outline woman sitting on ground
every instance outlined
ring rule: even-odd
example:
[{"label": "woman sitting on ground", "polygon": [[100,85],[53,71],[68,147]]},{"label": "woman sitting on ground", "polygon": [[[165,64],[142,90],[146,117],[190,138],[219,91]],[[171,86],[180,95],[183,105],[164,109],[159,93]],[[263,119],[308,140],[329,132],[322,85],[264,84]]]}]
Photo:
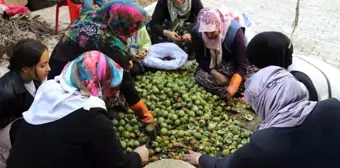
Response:
[{"label": "woman sitting on ground", "polygon": [[229,13],[219,9],[212,9],[204,8],[199,13],[196,26],[191,33],[191,39],[196,59],[199,65],[198,69],[195,76],[196,81],[208,91],[223,98],[232,98],[238,90],[243,80],[247,78],[256,71],[254,66],[249,65],[248,61],[245,54],[246,48],[246,42],[244,32],[244,28],[236,21],[237,19],[230,16]]},{"label": "woman sitting on ground", "polygon": [[340,126],[340,102],[336,99],[332,98],[318,102],[310,101],[304,87],[293,75],[283,68],[275,66],[270,66],[260,70],[245,82],[245,99],[252,107],[255,112],[263,121],[260,129],[251,136],[249,143],[240,148],[230,155],[222,159],[216,158],[191,151],[185,158],[189,162],[196,165],[200,165],[201,168],[244,168],[248,167],[257,168],[305,168],[338,167],[338,162],[340,146],[340,136],[339,132]]},{"label": "woman sitting on ground", "polygon": [[126,40],[131,37],[141,28],[147,23],[147,13],[142,7],[135,2],[128,0],[115,0],[105,4],[100,8],[92,12],[87,13],[74,22],[70,25],[52,53],[50,63],[52,70],[49,76],[49,80],[60,74],[64,66],[70,61],[71,61],[81,54],[88,51],[95,50],[102,52],[119,64],[124,70],[123,80],[120,89],[120,93],[124,96],[120,97],[115,95],[113,101],[117,105],[125,104],[125,100],[138,117],[139,116],[144,124],[149,124],[154,122],[153,116],[147,108],[136,89],[133,82],[133,78],[131,77],[130,70],[133,66],[131,53],[127,44]]},{"label": "woman sitting on ground", "polygon": [[142,63],[142,60],[146,58],[147,54],[151,47],[151,41],[145,26],[144,26],[134,35],[127,40],[127,42],[130,48],[130,50],[133,56],[133,66],[131,70],[131,74],[133,78],[136,76],[145,72],[145,68]]},{"label": "woman sitting on ground", "polygon": [[17,135],[17,140],[11,151],[10,155],[7,162],[7,168],[94,168],[142,168],[142,163],[148,161],[148,149],[144,146],[139,147],[134,152],[125,154],[124,150],[115,134],[112,123],[108,117],[105,104],[103,100],[109,97],[118,89],[123,77],[123,69],[111,59],[105,55],[97,51],[91,51],[83,54],[67,65],[59,77],[54,80],[50,80],[42,84],[39,89],[32,105],[28,111],[23,114],[24,122]]},{"label": "woman sitting on ground", "polygon": [[191,29],[195,26],[197,19],[198,13],[203,7],[203,6],[200,0],[159,0],[155,8],[152,18],[151,22],[148,24],[147,28],[153,44],[165,42],[174,42],[178,44],[183,50],[190,54],[192,53],[188,43],[190,40],[187,35],[190,33]]},{"label": "woman sitting on ground", "polygon": [[319,101],[327,99],[332,97],[336,98],[340,101],[340,72],[326,63],[317,59],[309,57],[296,55],[293,56],[293,46],[290,39],[285,35],[279,32],[264,32],[258,34],[252,39],[247,47],[246,54],[250,62],[259,68],[262,68],[273,65],[282,67],[288,70],[294,75],[296,79],[305,85],[309,93],[310,100],[315,101]]},{"label": "woman sitting on ground", "polygon": [[49,63],[49,54],[46,46],[37,40],[29,39],[25,39],[19,41],[14,47],[10,59],[8,68],[10,71],[0,78],[0,147],[2,150],[1,154],[4,159],[7,159],[11,147],[15,140],[15,136],[23,120],[22,118],[22,113],[29,109],[33,101],[37,89],[46,78],[50,70]]}]

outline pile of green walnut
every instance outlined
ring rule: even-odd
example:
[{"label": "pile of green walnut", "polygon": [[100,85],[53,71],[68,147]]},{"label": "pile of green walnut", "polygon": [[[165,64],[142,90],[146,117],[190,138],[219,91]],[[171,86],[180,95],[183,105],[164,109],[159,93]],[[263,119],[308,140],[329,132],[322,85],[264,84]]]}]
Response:
[{"label": "pile of green walnut", "polygon": [[[187,150],[192,150],[219,157],[228,155],[249,142],[251,131],[244,128],[243,123],[254,119],[251,113],[243,113],[244,109],[250,109],[249,105],[242,104],[236,98],[228,102],[205,91],[205,89],[199,86],[195,82],[192,71],[195,70],[195,63],[191,67],[187,67],[183,70],[174,72],[158,71],[154,73],[148,72],[142,76],[138,76],[135,83],[138,91],[152,113],[159,126],[158,133],[158,137],[152,143],[152,149],[150,149],[150,161],[169,158],[176,159],[183,159],[183,155],[189,151]],[[145,144],[148,138],[144,132],[142,125],[137,119],[131,110],[127,113],[119,112],[118,117],[113,121],[115,129],[123,147],[127,151],[131,151],[142,144]]]}]

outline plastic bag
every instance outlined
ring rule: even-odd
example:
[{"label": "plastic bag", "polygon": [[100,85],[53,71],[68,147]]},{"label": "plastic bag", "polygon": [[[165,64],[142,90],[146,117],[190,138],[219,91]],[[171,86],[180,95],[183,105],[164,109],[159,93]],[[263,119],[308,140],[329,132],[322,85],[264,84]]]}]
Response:
[{"label": "plastic bag", "polygon": [[[174,70],[179,68],[184,65],[187,60],[188,56],[187,52],[186,54],[177,44],[166,42],[168,43],[162,43],[156,44],[151,46],[150,50],[148,53],[146,58],[142,62],[144,66],[160,69],[169,70]],[[168,57],[172,58],[172,60],[163,60],[161,59]]]},{"label": "plastic bag", "polygon": [[8,11],[8,7],[4,5],[0,4],[0,15],[2,15],[7,9]]}]

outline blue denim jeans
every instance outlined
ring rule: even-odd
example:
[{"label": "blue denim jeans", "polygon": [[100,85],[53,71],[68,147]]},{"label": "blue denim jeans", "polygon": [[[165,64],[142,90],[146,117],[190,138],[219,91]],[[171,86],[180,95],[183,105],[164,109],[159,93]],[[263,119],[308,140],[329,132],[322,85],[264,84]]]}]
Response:
[{"label": "blue denim jeans", "polygon": [[95,1],[95,5],[96,4],[100,7],[104,4],[108,2],[108,0],[84,0],[83,2],[83,6],[81,12],[82,14],[89,11],[94,10],[93,4]]}]

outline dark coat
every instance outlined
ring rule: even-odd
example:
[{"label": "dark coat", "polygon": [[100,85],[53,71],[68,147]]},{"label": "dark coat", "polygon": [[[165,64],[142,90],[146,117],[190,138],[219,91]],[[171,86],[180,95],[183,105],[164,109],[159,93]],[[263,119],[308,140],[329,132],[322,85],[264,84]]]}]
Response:
[{"label": "dark coat", "polygon": [[39,125],[34,125],[24,122],[17,134],[17,139],[7,160],[7,168],[142,168],[142,162],[139,154],[135,152],[125,152],[113,128],[113,124],[109,118],[105,110],[98,108],[92,108],[88,111],[82,108],[56,121]]},{"label": "dark coat", "polygon": [[239,149],[230,155],[222,159],[218,159],[207,155],[202,155],[199,159],[200,168],[245,168],[249,167],[254,168],[332,168],[339,167],[340,136],[339,132],[340,128],[340,115],[339,111],[340,107],[340,102],[336,99],[332,98],[318,102],[313,110],[303,122],[302,124],[295,127],[287,128],[270,128],[259,130],[252,135],[249,143]]},{"label": "dark coat", "polygon": [[[0,129],[5,127],[16,119],[22,116],[22,113],[28,110],[32,103],[34,99],[34,97],[27,91],[19,73],[14,71],[10,71],[0,78]],[[34,82],[37,89],[40,86],[41,82],[35,81]]]}]

